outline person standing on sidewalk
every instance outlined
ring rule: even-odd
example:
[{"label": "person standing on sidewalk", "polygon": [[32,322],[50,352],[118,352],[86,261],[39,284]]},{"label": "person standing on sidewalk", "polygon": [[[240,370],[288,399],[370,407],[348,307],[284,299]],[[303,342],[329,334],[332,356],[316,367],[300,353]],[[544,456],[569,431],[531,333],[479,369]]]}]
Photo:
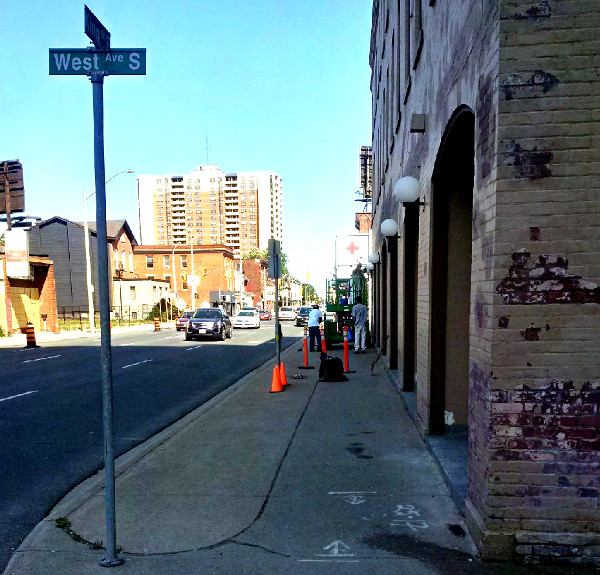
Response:
[{"label": "person standing on sidewalk", "polygon": [[363,305],[361,296],[356,296],[356,303],[352,309],[351,316],[354,323],[354,350],[356,354],[365,352],[365,336],[367,313],[367,308]]},{"label": "person standing on sidewalk", "polygon": [[323,321],[321,312],[317,304],[313,304],[310,312],[308,318],[309,342],[309,348],[311,352],[317,351],[321,351],[321,346],[320,323]]}]

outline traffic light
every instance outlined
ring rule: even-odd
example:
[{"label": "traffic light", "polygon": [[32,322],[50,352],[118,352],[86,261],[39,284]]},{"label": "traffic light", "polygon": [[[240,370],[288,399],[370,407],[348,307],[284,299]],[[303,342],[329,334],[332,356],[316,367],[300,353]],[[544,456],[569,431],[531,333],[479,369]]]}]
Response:
[{"label": "traffic light", "polygon": [[182,278],[184,282],[187,282],[187,272],[183,272],[182,274]]},{"label": "traffic light", "polygon": [[207,270],[205,266],[201,266],[200,268],[200,272],[202,276],[205,276],[207,272]]}]

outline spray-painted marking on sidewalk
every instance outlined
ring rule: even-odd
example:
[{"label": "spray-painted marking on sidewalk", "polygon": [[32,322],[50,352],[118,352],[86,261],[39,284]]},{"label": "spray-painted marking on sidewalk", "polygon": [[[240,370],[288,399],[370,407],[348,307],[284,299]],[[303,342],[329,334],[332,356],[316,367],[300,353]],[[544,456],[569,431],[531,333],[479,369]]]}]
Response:
[{"label": "spray-painted marking on sidewalk", "polygon": [[377,493],[374,491],[349,491],[345,492],[329,492],[329,495],[343,496],[343,500],[348,503],[352,505],[358,505],[366,502],[367,500],[366,495],[373,495]]},{"label": "spray-painted marking on sidewalk", "polygon": [[0,399],[0,402],[3,402],[12,399],[24,396],[31,394],[37,393],[40,391],[38,390],[33,390],[35,391],[30,391]]},{"label": "spray-painted marking on sidewalk", "polygon": [[320,559],[299,559],[300,562],[351,562],[355,563],[360,562],[356,559],[350,559],[355,556],[353,553],[349,553],[350,547],[341,540],[336,540],[323,547],[323,550],[328,553],[322,553],[316,554],[316,557],[320,557]]},{"label": "spray-painted marking on sidewalk", "polygon": [[41,358],[32,359],[28,360],[25,360],[21,363],[27,363],[41,361],[61,357],[60,353],[59,355],[43,357]]},{"label": "spray-painted marking on sidewalk", "polygon": [[418,531],[424,529],[428,529],[429,527],[428,523],[421,519],[420,520],[421,515],[419,510],[414,505],[400,505],[400,503],[392,513],[399,518],[393,520],[390,525],[395,526],[402,526],[410,528],[413,531]]},{"label": "spray-painted marking on sidewalk", "polygon": [[154,361],[151,359],[146,359],[148,360],[144,360],[131,364],[121,367],[124,369],[132,367]]}]

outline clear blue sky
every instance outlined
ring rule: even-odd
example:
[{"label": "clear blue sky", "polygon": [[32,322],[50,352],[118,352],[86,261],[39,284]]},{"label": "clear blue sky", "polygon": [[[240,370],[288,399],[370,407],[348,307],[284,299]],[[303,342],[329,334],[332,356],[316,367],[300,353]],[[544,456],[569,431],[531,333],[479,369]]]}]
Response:
[{"label": "clear blue sky", "polygon": [[[323,294],[325,277],[334,267],[334,235],[354,231],[354,212],[363,208],[353,197],[358,185],[358,146],[371,144],[371,115],[368,60],[372,2],[368,0],[299,0],[139,1],[90,0],[87,5],[110,31],[112,48],[147,48],[147,76],[108,76],[104,85],[106,177],[129,167],[139,174],[186,173],[207,161],[206,136],[209,144],[208,161],[226,171],[275,170],[284,180],[284,247],[293,275],[304,282],[310,269],[310,282]],[[68,0],[29,0],[3,3],[0,45],[0,160],[19,158],[24,168],[27,213],[44,219],[57,215],[78,221],[82,219],[82,190],[93,191],[94,172],[93,157],[92,88],[86,76],[50,76],[48,72],[48,48],[84,48],[90,44],[84,33],[84,2]],[[107,218],[127,219],[139,240],[135,175],[122,174],[107,186]],[[90,218],[94,218],[94,199],[88,201]]]}]

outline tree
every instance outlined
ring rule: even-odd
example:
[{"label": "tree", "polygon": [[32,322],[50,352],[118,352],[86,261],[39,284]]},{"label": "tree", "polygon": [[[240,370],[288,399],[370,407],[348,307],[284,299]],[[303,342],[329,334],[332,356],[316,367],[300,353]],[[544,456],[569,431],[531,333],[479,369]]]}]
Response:
[{"label": "tree", "polygon": [[[257,248],[252,248],[250,251],[242,255],[242,260],[259,259],[268,261],[268,249],[260,250]],[[287,265],[287,256],[285,253],[281,253],[281,272],[282,276],[289,275],[289,271]]]},{"label": "tree", "polygon": [[304,303],[315,302],[319,302],[320,299],[313,285],[306,283],[302,283],[302,290]]}]

